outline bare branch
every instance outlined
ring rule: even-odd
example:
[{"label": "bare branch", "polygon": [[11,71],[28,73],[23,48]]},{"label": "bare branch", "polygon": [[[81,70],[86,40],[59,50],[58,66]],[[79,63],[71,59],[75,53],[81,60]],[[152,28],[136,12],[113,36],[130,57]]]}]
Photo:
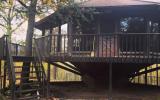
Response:
[{"label": "bare branch", "polygon": [[16,26],[16,28],[11,31],[11,33],[15,32],[26,20],[25,18],[23,21]]},{"label": "bare branch", "polygon": [[1,15],[0,14],[0,18],[1,16],[4,20],[5,21],[7,22],[7,18],[5,16]]},{"label": "bare branch", "polygon": [[28,9],[28,6],[20,0],[17,0],[22,6]]},{"label": "bare branch", "polygon": [[0,26],[5,27],[6,27],[4,24],[0,23]]}]

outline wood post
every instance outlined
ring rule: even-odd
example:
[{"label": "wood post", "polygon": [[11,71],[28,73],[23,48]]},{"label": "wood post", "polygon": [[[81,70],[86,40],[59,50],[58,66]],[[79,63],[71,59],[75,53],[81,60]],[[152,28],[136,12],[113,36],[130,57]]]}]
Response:
[{"label": "wood post", "polygon": [[43,29],[42,32],[42,36],[45,36],[45,29]]},{"label": "wood post", "polygon": [[58,79],[57,78],[56,75],[57,77],[57,66],[54,65],[53,68],[54,66],[53,70],[54,74],[53,72],[54,76],[54,80]]},{"label": "wood post", "polygon": [[[159,85],[159,72],[158,74],[159,70],[158,71],[157,69],[156,74],[157,78],[156,76],[157,80],[156,78],[157,83],[156,83],[158,87]],[[156,64],[156,68],[158,69],[158,64]]]},{"label": "wood post", "polygon": [[109,99],[107,100],[112,100],[112,63],[109,63]]},{"label": "wood post", "polygon": [[58,28],[58,35],[57,39],[58,37],[57,42],[57,52],[60,52],[61,50],[61,25],[59,25]]},{"label": "wood post", "polygon": [[68,25],[67,29],[68,27],[67,31],[68,37],[67,36],[68,40],[68,47],[67,45],[68,49],[68,54],[69,52],[71,56],[72,53],[72,51],[73,43],[72,45],[73,41],[73,37],[71,36],[73,33],[73,27],[74,29],[73,24],[71,20],[69,23],[68,21]]},{"label": "wood post", "polygon": [[147,67],[145,67],[145,73],[146,71],[145,76],[145,85],[147,85]]},{"label": "wood post", "polygon": [[51,27],[50,31],[50,35],[49,39],[50,37],[49,42],[49,55],[51,53],[52,49],[52,35],[53,29]]},{"label": "wood post", "polygon": [[[147,45],[146,50],[146,54],[149,58],[150,46],[151,46],[150,41],[150,37],[148,33],[146,40],[147,38]],[[151,32],[150,23],[150,21],[147,17],[146,20],[146,32],[149,33]],[[144,44],[145,44],[145,43],[144,42]]]},{"label": "wood post", "polygon": [[[99,55],[100,51],[100,47],[102,50],[101,46],[104,45],[100,43],[100,38],[102,37],[99,36],[101,32],[100,21],[99,19],[97,22],[97,36],[94,38],[96,38],[95,45],[95,51],[98,58],[100,54]],[[103,41],[102,40],[102,42],[103,42]]]},{"label": "wood post", "polygon": [[47,72],[48,70],[47,74],[48,72],[47,77],[48,83],[50,83],[50,72],[51,66],[50,68],[51,64],[49,62],[48,64],[48,68]]}]

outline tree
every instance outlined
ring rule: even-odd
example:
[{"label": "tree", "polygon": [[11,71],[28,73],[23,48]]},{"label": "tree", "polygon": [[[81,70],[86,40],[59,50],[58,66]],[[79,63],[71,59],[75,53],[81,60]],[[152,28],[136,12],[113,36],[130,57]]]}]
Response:
[{"label": "tree", "polygon": [[[54,9],[54,10],[59,8],[60,6],[60,5],[68,3],[69,0],[40,0],[42,1],[34,0],[17,0],[27,11],[28,23],[28,25],[27,32],[26,40],[25,44],[26,42],[25,55],[28,56],[32,56],[32,39],[34,31],[35,20],[35,16],[38,14],[44,13],[42,12],[45,11],[45,12],[49,9]],[[25,4],[27,3],[28,5]]]},{"label": "tree", "polygon": [[[34,31],[35,22],[35,18],[37,14],[43,13],[43,11],[48,10],[50,8],[55,9],[59,8],[59,5],[69,2],[66,0],[41,0],[42,1],[34,0],[16,0],[26,9],[27,13],[28,20],[28,24],[27,33],[26,40],[25,44],[26,42],[25,52],[25,56],[32,56],[32,39]],[[25,72],[29,72],[27,73],[22,74],[22,76],[23,77],[29,77],[25,79],[24,79],[21,81],[22,83],[28,81],[29,79],[30,63],[24,63],[22,70],[22,73]]]},{"label": "tree", "polygon": [[21,6],[15,2],[14,2],[10,0],[11,1],[2,1],[0,4],[0,20],[1,24],[0,22],[0,27],[4,32],[4,34],[5,32],[7,36],[8,35],[11,41],[12,32],[13,34],[26,20],[25,16],[23,15],[26,13],[22,12],[22,6]]},{"label": "tree", "polygon": [[[74,4],[73,0],[39,0],[41,1],[37,0],[17,0],[22,7],[23,5],[23,9],[26,13],[28,20],[28,25],[26,38],[25,45],[26,43],[25,50],[25,56],[32,56],[32,39],[34,31],[35,21],[36,14],[37,15],[42,14],[50,9],[54,10],[55,11],[61,9],[62,12],[67,10],[64,10],[66,6],[69,6],[69,9],[75,8],[76,9],[74,9],[76,13],[70,13],[72,17],[72,15],[74,15],[78,16],[80,19],[81,17],[85,19],[85,17],[84,16],[80,16],[82,15],[80,10],[76,8],[77,6],[75,5]],[[22,73],[27,71],[28,73],[22,74],[22,77],[28,77],[29,75],[29,73],[30,67],[29,69],[30,63],[24,63],[24,67],[22,69]],[[27,80],[27,78],[24,80],[22,80],[23,83],[23,81],[25,82],[29,80],[29,77]],[[9,0],[9,2],[13,2],[15,0]],[[59,14],[61,18],[61,14],[59,12]],[[67,17],[70,18],[70,15]]]}]

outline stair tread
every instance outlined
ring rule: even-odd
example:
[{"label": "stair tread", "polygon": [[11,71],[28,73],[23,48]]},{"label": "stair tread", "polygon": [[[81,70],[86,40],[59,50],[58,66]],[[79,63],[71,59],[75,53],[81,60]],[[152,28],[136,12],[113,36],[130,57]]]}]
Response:
[{"label": "stair tread", "polygon": [[16,78],[16,80],[25,79],[29,78],[30,79],[37,79],[37,77],[22,77],[24,78],[20,77],[18,78]]},{"label": "stair tread", "polygon": [[22,66],[14,66],[14,68],[22,68]]},{"label": "stair tread", "polygon": [[[36,73],[36,71],[24,72],[20,71],[22,72],[15,72],[16,74],[27,73]],[[37,72],[41,72],[43,71],[39,71]]]},{"label": "stair tread", "polygon": [[20,84],[21,86],[28,85],[33,85],[31,86],[35,85],[39,85],[40,82],[36,81],[38,82],[33,82]]},{"label": "stair tread", "polygon": [[35,92],[41,89],[36,89],[38,88],[34,89],[28,89],[18,90],[14,92],[17,93],[22,93],[31,92]]}]

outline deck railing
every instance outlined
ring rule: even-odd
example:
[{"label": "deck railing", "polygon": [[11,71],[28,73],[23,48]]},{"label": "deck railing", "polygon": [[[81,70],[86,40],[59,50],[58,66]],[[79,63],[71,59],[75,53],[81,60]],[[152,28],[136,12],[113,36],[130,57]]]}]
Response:
[{"label": "deck railing", "polygon": [[158,60],[160,57],[160,34],[158,33],[120,33],[116,34],[109,34],[97,35],[93,34],[77,35],[51,35],[36,39],[36,41],[38,45],[42,55],[46,57],[50,56],[59,57],[76,57],[95,58],[129,58],[150,59],[154,59]]},{"label": "deck railing", "polygon": [[13,56],[24,56],[25,46],[19,44],[13,43],[11,43],[11,52]]},{"label": "deck railing", "polygon": [[[24,56],[25,48],[25,46],[23,45],[18,44],[14,43],[10,43],[11,45],[11,52],[12,56]],[[6,49],[5,51],[6,45],[6,37],[8,36],[2,36],[0,39],[0,58],[4,58],[2,57],[6,56]]]},{"label": "deck railing", "polygon": [[6,41],[5,43],[6,37],[7,36],[2,36],[0,39],[0,58],[2,59],[4,57],[5,53],[5,49]]}]

